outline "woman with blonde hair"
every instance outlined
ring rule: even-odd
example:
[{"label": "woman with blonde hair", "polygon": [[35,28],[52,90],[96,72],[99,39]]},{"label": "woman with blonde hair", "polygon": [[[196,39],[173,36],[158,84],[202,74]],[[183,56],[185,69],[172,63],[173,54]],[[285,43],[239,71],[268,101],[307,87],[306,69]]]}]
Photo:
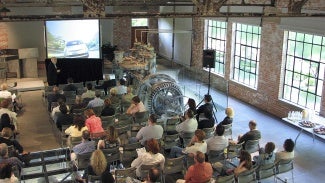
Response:
[{"label": "woman with blonde hair", "polygon": [[112,126],[109,126],[107,130],[107,135],[105,139],[103,140],[99,140],[98,145],[98,149],[103,149],[112,148],[116,147],[120,145],[120,139],[119,139],[117,130]]},{"label": "woman with blonde hair", "polygon": [[111,104],[114,104],[112,105],[119,103],[120,101],[120,99],[118,95],[117,94],[117,89],[116,88],[112,88],[111,90],[110,88],[110,97],[109,98],[111,102]]},{"label": "woman with blonde hair", "polygon": [[97,176],[101,176],[102,183],[103,182],[115,182],[115,181],[111,173],[110,172],[108,164],[105,156],[101,150],[95,150],[92,154],[90,160],[90,164],[86,169],[84,174],[82,178],[88,182],[88,176],[91,175]]},{"label": "woman with blonde hair", "polygon": [[220,122],[221,125],[225,125],[232,124],[234,115],[234,111],[233,108],[229,107],[227,109],[226,107],[225,114],[227,115],[222,122]]}]

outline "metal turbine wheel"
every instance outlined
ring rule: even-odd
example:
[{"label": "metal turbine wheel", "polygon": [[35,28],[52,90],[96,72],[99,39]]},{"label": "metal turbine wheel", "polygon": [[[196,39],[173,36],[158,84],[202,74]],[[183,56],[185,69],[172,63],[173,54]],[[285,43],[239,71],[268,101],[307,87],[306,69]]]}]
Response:
[{"label": "metal turbine wheel", "polygon": [[148,109],[150,113],[153,113],[159,115],[165,114],[169,116],[177,115],[178,114],[182,114],[184,110],[184,105],[182,92],[178,85],[177,85],[175,80],[169,76],[165,74],[154,74],[149,76],[145,78],[138,88],[138,95],[140,99]]}]

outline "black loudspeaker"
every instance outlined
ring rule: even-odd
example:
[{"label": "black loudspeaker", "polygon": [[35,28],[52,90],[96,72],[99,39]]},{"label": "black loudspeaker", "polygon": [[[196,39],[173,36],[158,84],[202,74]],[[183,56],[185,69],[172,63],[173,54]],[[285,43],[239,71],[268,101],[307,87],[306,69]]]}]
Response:
[{"label": "black loudspeaker", "polygon": [[203,50],[203,67],[208,68],[214,68],[215,66],[215,50]]}]

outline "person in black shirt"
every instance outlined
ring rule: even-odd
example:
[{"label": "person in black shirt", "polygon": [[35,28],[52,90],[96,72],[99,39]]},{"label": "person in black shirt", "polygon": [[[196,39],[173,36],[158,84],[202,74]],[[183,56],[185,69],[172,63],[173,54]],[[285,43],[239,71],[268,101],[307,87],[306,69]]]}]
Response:
[{"label": "person in black shirt", "polygon": [[108,98],[104,100],[104,106],[105,106],[102,111],[101,114],[101,116],[113,116],[115,113],[115,109],[112,107],[110,99],[108,99]]}]

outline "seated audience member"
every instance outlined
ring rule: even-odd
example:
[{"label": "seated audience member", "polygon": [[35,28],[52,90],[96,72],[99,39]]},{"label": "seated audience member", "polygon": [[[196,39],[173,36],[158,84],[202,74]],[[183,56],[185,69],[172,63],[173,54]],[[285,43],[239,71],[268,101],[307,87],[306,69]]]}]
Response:
[{"label": "seated audience member", "polygon": [[19,182],[17,176],[16,178],[12,170],[13,166],[8,163],[3,162],[1,163],[0,164],[0,182],[3,183],[17,183]]},{"label": "seated audience member", "polygon": [[215,123],[215,120],[214,120],[212,111],[208,108],[206,108],[204,112],[204,117],[199,119],[201,120],[199,121],[198,122],[198,129],[209,128],[210,128],[214,127]]},{"label": "seated audience member", "polygon": [[109,167],[105,156],[101,150],[95,150],[92,154],[90,159],[90,163],[87,168],[86,168],[82,178],[85,182],[88,182],[88,177],[89,175],[100,176],[103,183],[114,183],[115,181],[113,176],[110,172],[110,167]]},{"label": "seated audience member", "polygon": [[116,86],[116,80],[114,79],[110,79],[110,76],[107,74],[105,74],[104,77],[104,81],[102,85],[96,86],[94,87],[97,89],[103,89],[105,93],[106,96],[109,93],[106,91],[109,91],[107,90],[115,86]]},{"label": "seated audience member", "polygon": [[82,94],[81,97],[82,99],[89,98],[95,98],[95,91],[92,90],[92,83],[87,83],[86,87],[87,89],[87,91]]},{"label": "seated audience member", "polygon": [[212,166],[209,162],[205,162],[205,154],[199,151],[197,151],[195,157],[194,155],[194,160],[195,164],[190,166],[188,169],[184,178],[186,180],[177,180],[177,183],[193,182],[198,183],[204,183],[209,182],[212,177],[213,171]]},{"label": "seated audience member", "polygon": [[11,99],[6,99],[1,101],[0,115],[5,114],[3,113],[7,113],[9,116],[12,123],[15,127],[16,130],[18,130],[17,123],[17,113],[10,110],[9,107],[11,103]]},{"label": "seated audience member", "polygon": [[217,125],[216,129],[215,130],[215,136],[211,137],[210,138],[206,140],[207,146],[207,152],[208,154],[210,150],[219,151],[223,150],[228,147],[229,143],[228,144],[228,140],[224,135],[225,128],[221,125]]},{"label": "seated audience member", "polygon": [[131,103],[133,97],[135,96],[132,92],[132,87],[128,86],[130,87],[127,87],[127,93],[126,94],[122,96],[122,102],[129,103]]},{"label": "seated audience member", "polygon": [[160,171],[156,168],[152,168],[148,171],[148,175],[146,180],[145,183],[154,183],[159,182],[160,177],[161,175],[160,176]]},{"label": "seated audience member", "polygon": [[117,90],[117,94],[120,95],[128,93],[127,92],[127,87],[125,86],[126,82],[124,79],[120,79],[119,82],[119,84],[114,88]]},{"label": "seated audience member", "polygon": [[56,86],[54,86],[52,90],[53,90],[53,93],[51,93],[47,95],[48,107],[48,111],[51,112],[51,103],[54,102],[58,102],[59,99],[63,99],[61,100],[66,101],[66,97],[62,94],[59,93],[59,88]]},{"label": "seated audience member", "polygon": [[274,154],[275,144],[273,142],[269,142],[265,145],[265,149],[261,148],[258,156],[254,156],[253,159],[255,163],[255,165],[262,165],[274,163],[275,159],[275,152]]},{"label": "seated audience member", "polygon": [[115,88],[111,88],[113,89],[110,89],[110,97],[109,98],[111,102],[111,104],[116,105],[114,104],[119,104],[120,103],[120,99],[118,95],[117,94],[117,90]]},{"label": "seated audience member", "polygon": [[140,176],[140,169],[139,169],[141,165],[149,165],[160,164],[160,168],[162,169],[164,168],[165,158],[160,152],[160,149],[158,141],[155,139],[148,139],[146,142],[147,151],[142,153],[139,153],[137,158],[131,163],[131,167],[136,167],[136,174],[139,178]]},{"label": "seated audience member", "polygon": [[132,115],[138,112],[142,112],[146,111],[146,109],[143,103],[141,102],[139,97],[138,96],[134,96],[132,99],[132,102],[129,108],[127,109],[126,114],[130,114]]},{"label": "seated audience member", "polygon": [[102,123],[100,118],[96,116],[93,110],[92,109],[88,109],[84,111],[84,115],[85,115],[87,119],[86,119],[85,123],[90,133],[95,133],[104,132],[104,129],[102,127]]},{"label": "seated audience member", "polygon": [[229,108],[226,108],[225,112],[226,116],[223,120],[223,121],[220,122],[221,125],[225,125],[232,124],[234,115],[234,110],[232,108],[228,107]]},{"label": "seated audience member", "polygon": [[11,129],[9,128],[3,128],[2,132],[1,133],[2,136],[0,138],[0,143],[4,143],[8,146],[13,146],[16,151],[20,154],[28,154],[28,153],[24,151],[23,147],[21,145],[17,140],[13,139],[11,140],[12,135],[13,137],[13,133]]},{"label": "seated audience member", "polygon": [[12,166],[16,166],[19,170],[20,172],[23,167],[23,163],[16,157],[9,157],[8,148],[7,144],[3,143],[0,143],[0,163],[8,163]]},{"label": "seated audience member", "polygon": [[277,152],[275,156],[276,160],[276,162],[283,159],[293,159],[294,157],[294,150],[295,144],[293,140],[291,139],[286,139],[283,145],[284,151]]},{"label": "seated audience member", "polygon": [[71,125],[73,122],[73,115],[69,114],[68,111],[67,107],[64,103],[62,106],[61,104],[59,108],[60,112],[60,113],[57,118],[56,123],[57,128],[61,131],[62,131],[62,126],[65,125]]},{"label": "seated audience member", "polygon": [[205,137],[205,132],[202,130],[198,129],[195,131],[195,135],[192,138],[190,142],[187,147],[183,148],[176,146],[171,147],[170,158],[174,158],[182,156],[184,154],[194,154],[198,151],[205,153],[207,152],[207,143],[204,141]]},{"label": "seated audience member", "polygon": [[190,109],[193,113],[194,115],[197,114],[196,105],[196,103],[194,99],[190,98],[189,98],[187,103],[188,107],[188,109]]},{"label": "seated audience member", "polygon": [[63,105],[66,106],[66,107],[69,112],[69,108],[70,109],[68,105],[66,105],[65,101],[66,103],[66,101],[62,99],[59,99],[58,102],[58,106],[54,107],[51,113],[51,115],[52,119],[56,122],[57,119],[59,114],[61,114],[60,107],[61,106]]},{"label": "seated audience member", "polygon": [[73,91],[77,92],[78,88],[73,84],[74,80],[73,82],[73,78],[69,77],[67,80],[67,85],[64,86],[63,91]]},{"label": "seated audience member", "polygon": [[195,132],[195,130],[197,130],[198,125],[197,121],[194,117],[194,114],[192,110],[190,109],[188,109],[185,113],[185,121],[177,125],[176,126],[176,130],[179,134],[180,138],[182,138],[184,132]]},{"label": "seated audience member", "polygon": [[77,95],[75,101],[75,103],[71,106],[70,113],[75,113],[75,109],[82,109],[86,108],[86,104],[83,103],[82,100],[81,96]]},{"label": "seated audience member", "polygon": [[10,93],[12,92],[8,91],[8,87],[7,83],[3,83],[2,85],[1,83],[0,90],[1,88],[0,95],[0,99],[9,99],[11,104],[12,101],[13,106],[13,110],[16,112],[21,109],[21,105],[18,105],[17,101],[16,100],[16,94],[12,94]]},{"label": "seated audience member", "polygon": [[104,107],[101,113],[101,116],[111,116],[115,115],[115,110],[111,104],[111,103],[110,99],[106,98],[104,101]]},{"label": "seated audience member", "polygon": [[78,144],[72,148],[71,159],[73,161],[75,161],[77,156],[77,155],[82,154],[89,153],[94,151],[96,146],[94,140],[93,142],[90,138],[90,132],[87,130],[86,130],[82,132],[82,142],[79,144]]},{"label": "seated audience member", "polygon": [[104,100],[100,98],[101,96],[101,92],[97,90],[95,93],[95,98],[88,103],[87,108],[89,108],[100,107],[104,105]]},{"label": "seated audience member", "polygon": [[238,136],[238,141],[237,143],[239,144],[243,142],[244,142],[243,147],[245,147],[245,143],[249,140],[256,140],[261,139],[261,132],[256,128],[257,126],[256,122],[253,120],[252,119],[249,123],[249,127],[250,131],[249,131],[242,136]]},{"label": "seated audience member", "polygon": [[148,119],[148,125],[140,129],[137,134],[136,137],[132,137],[130,140],[130,143],[134,143],[138,141],[140,141],[142,145],[144,145],[146,140],[151,139],[161,139],[163,134],[163,129],[161,125],[157,125],[157,115],[153,114],[151,114]]},{"label": "seated audience member", "polygon": [[81,115],[75,115],[73,121],[73,125],[72,125],[68,128],[65,130],[65,134],[70,136],[71,137],[80,137],[82,136],[82,132],[86,130],[88,130],[88,129],[85,125],[85,120],[83,116]]},{"label": "seated audience member", "polygon": [[239,174],[243,172],[251,169],[252,168],[253,168],[251,157],[251,156],[247,151],[243,150],[240,153],[240,160],[239,164],[236,168],[227,170],[226,172],[228,175],[233,174],[236,176],[234,177],[238,177]]},{"label": "seated audience member", "polygon": [[204,100],[205,104],[201,105],[197,110],[197,121],[199,121],[199,118],[201,114],[203,114],[206,108],[210,109],[210,111],[213,111],[213,104],[210,102],[212,102],[212,98],[211,95],[206,94],[205,96],[204,94]]},{"label": "seated audience member", "polygon": [[99,141],[97,147],[97,149],[104,149],[118,147],[120,145],[120,141],[117,130],[112,126],[109,126],[107,130],[107,134],[105,138],[106,139],[100,140]]},{"label": "seated audience member", "polygon": [[3,113],[1,116],[0,121],[0,131],[4,130],[2,129],[6,127],[11,129],[14,133],[15,129],[15,127],[11,122],[11,120],[8,114],[7,113]]}]

